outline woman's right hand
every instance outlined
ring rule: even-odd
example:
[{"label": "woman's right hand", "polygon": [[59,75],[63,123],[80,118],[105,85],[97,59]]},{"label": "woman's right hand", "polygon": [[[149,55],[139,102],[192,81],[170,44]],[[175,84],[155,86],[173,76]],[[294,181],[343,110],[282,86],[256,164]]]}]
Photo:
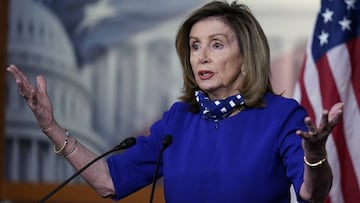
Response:
[{"label": "woman's right hand", "polygon": [[47,86],[46,82],[45,77],[41,75],[37,76],[36,81],[37,87],[34,87],[24,73],[19,70],[15,65],[10,65],[7,69],[13,76],[15,80],[19,90],[20,95],[23,96],[27,104],[34,114],[41,129],[45,133],[52,129],[57,123],[54,118],[52,104],[49,97],[47,93]]}]

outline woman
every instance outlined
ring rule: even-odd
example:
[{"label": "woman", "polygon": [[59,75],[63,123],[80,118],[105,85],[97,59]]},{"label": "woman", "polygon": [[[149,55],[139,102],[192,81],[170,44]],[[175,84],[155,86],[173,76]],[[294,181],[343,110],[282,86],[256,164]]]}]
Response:
[{"label": "woman", "polygon": [[[151,183],[155,168],[157,157],[161,150],[163,137],[168,134],[172,135],[173,143],[163,154],[159,172],[164,178],[165,198],[167,202],[260,202],[290,202],[290,184],[294,185],[299,202],[323,202],[331,187],[332,179],[331,169],[327,161],[325,145],[327,137],[338,122],[342,114],[343,104],[339,103],[333,106],[330,111],[324,111],[320,125],[317,127],[306,114],[305,110],[294,100],[285,98],[274,93],[270,82],[270,60],[268,42],[259,24],[246,6],[235,3],[229,4],[225,2],[215,1],[207,4],[192,13],[180,27],[176,40],[176,47],[183,68],[184,84],[184,91],[180,102],[176,102],[150,129],[150,136],[138,136],[136,145],[121,155],[114,155],[105,160],[97,162],[82,174],[86,181],[103,197],[122,198]],[[38,89],[33,87],[26,76],[12,64],[7,70],[14,76],[20,91],[35,115],[42,130],[54,144],[55,152],[62,155],[78,170],[97,156],[82,145],[56,122],[53,115],[51,103],[46,91],[46,83],[43,76],[37,76]]]}]

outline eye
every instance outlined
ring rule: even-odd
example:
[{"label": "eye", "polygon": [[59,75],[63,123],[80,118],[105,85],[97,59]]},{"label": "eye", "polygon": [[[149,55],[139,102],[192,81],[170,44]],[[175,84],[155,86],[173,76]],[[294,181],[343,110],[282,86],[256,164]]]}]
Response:
[{"label": "eye", "polygon": [[191,50],[198,50],[199,48],[199,44],[195,42],[196,43],[192,43],[191,46]]},{"label": "eye", "polygon": [[214,42],[212,45],[212,47],[216,49],[220,49],[223,48],[223,44],[219,42]]}]

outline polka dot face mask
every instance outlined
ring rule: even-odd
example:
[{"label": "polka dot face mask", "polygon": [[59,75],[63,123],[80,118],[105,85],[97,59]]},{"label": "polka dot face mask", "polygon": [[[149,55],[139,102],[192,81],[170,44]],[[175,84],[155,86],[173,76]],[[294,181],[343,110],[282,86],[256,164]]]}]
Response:
[{"label": "polka dot face mask", "polygon": [[205,118],[216,121],[218,121],[227,117],[231,115],[231,114],[234,110],[235,109],[244,105],[244,100],[241,94],[234,95],[221,100],[210,100],[203,92],[199,91],[195,91],[195,95],[196,99],[199,104],[201,112]]}]

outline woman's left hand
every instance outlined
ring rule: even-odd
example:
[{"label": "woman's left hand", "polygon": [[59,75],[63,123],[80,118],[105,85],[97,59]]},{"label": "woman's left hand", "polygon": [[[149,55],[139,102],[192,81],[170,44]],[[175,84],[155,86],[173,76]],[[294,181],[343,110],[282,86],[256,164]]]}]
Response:
[{"label": "woman's left hand", "polygon": [[308,152],[313,153],[326,153],[325,145],[327,139],[329,135],[337,124],[338,124],[341,119],[343,111],[344,103],[339,102],[331,107],[330,111],[324,110],[319,126],[318,127],[310,117],[306,117],[304,121],[309,131],[298,130],[296,133],[304,139],[302,144],[305,154]]}]

